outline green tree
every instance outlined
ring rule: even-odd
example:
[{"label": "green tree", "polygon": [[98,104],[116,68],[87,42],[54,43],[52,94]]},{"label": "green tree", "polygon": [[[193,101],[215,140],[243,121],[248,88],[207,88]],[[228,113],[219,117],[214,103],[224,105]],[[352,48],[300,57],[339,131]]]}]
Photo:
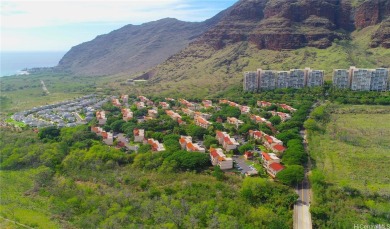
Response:
[{"label": "green tree", "polygon": [[39,131],[38,136],[40,139],[57,140],[59,140],[58,139],[60,135],[60,129],[54,126],[50,126],[50,127],[43,128]]},{"label": "green tree", "polygon": [[276,115],[272,117],[268,120],[273,124],[271,125],[274,125],[275,126],[281,123],[281,118],[278,116]]},{"label": "green tree", "polygon": [[303,181],[304,177],[304,170],[303,166],[299,165],[291,165],[286,168],[278,173],[277,172],[276,178],[286,185],[293,186]]}]

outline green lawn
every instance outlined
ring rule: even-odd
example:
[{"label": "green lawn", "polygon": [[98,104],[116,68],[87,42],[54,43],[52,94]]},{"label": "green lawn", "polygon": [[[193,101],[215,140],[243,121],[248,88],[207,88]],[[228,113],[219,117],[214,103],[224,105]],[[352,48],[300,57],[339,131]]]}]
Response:
[{"label": "green lawn", "polygon": [[381,195],[390,195],[390,172],[389,168],[390,160],[390,106],[356,106],[347,105],[343,106],[338,106],[330,118],[330,122],[326,125],[326,134],[317,134],[311,137],[310,144],[310,150],[311,156],[315,159],[317,168],[323,171],[328,181],[343,187],[348,186],[359,190],[364,193],[369,194],[377,193]]},{"label": "green lawn", "polygon": [[[33,187],[32,179],[34,175],[35,170],[31,169],[30,170],[10,171],[0,171],[0,180],[1,186],[0,199],[1,197],[0,206],[0,215],[5,218],[36,228],[59,228],[59,224],[50,218],[48,199],[40,195],[30,194],[29,190]],[[0,228],[23,228],[12,223],[6,221],[0,218]]]}]

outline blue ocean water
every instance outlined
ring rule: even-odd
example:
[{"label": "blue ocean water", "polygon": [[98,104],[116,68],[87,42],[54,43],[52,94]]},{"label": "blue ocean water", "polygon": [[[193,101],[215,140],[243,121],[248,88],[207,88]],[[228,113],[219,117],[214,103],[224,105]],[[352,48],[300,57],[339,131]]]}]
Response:
[{"label": "blue ocean water", "polygon": [[0,76],[6,76],[18,74],[22,70],[27,68],[44,67],[52,67],[57,65],[60,60],[67,51],[37,52],[3,52],[3,50],[0,54],[1,58]]}]

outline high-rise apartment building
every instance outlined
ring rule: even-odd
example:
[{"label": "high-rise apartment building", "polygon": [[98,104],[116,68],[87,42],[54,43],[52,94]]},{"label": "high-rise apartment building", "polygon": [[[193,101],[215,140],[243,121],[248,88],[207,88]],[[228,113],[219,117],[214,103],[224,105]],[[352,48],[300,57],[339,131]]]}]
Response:
[{"label": "high-rise apartment building", "polygon": [[244,72],[244,80],[243,87],[245,91],[254,91],[271,90],[277,88],[294,88],[298,89],[307,86],[311,87],[323,85],[324,79],[324,71],[320,70],[313,70],[309,68],[303,69],[293,69],[289,71],[284,71],[266,70],[258,69],[257,72]]},{"label": "high-rise apartment building", "polygon": [[306,85],[309,87],[322,86],[324,83],[324,71],[320,70],[315,70],[307,69],[307,81]]},{"label": "high-rise apartment building", "polygon": [[259,80],[259,90],[271,90],[276,88],[276,71],[270,70],[265,70],[259,69],[258,68],[257,73]]},{"label": "high-rise apartment building", "polygon": [[244,73],[244,80],[243,87],[244,91],[249,91],[253,92],[258,90],[258,81],[257,72],[253,71],[249,71]]},{"label": "high-rise apartment building", "polygon": [[389,69],[382,68],[379,68],[375,69],[374,73],[372,76],[371,81],[370,90],[375,91],[386,91],[388,87],[389,75]]},{"label": "high-rise apartment building", "polygon": [[288,87],[298,89],[302,88],[306,86],[306,78],[307,74],[306,73],[309,68],[305,68],[305,70],[301,69],[294,69],[290,70],[290,74],[289,78]]},{"label": "high-rise apartment building", "polygon": [[345,89],[350,88],[350,82],[349,71],[346,69],[335,69],[333,73],[333,85],[338,88]]},{"label": "high-rise apartment building", "polygon": [[333,85],[338,88],[349,88],[355,91],[386,91],[388,86],[389,76],[389,69],[383,68],[371,69],[367,69],[357,68],[353,66],[348,69],[338,69],[334,70],[333,77]]}]

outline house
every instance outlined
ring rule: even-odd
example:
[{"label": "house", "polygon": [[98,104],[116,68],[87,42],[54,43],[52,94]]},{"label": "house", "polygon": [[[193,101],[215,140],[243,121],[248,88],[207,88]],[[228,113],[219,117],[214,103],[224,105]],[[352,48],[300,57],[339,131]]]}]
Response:
[{"label": "house", "polygon": [[251,120],[255,121],[257,123],[264,123],[270,126],[271,124],[272,126],[272,123],[266,119],[262,117],[256,115],[252,115],[250,116]]},{"label": "house", "polygon": [[202,117],[201,116],[197,116],[194,118],[195,122],[196,125],[207,129],[212,123],[208,121]]},{"label": "house", "polygon": [[205,149],[201,147],[197,144],[196,143],[192,143],[192,137],[188,136],[181,136],[180,140],[179,138],[179,142],[180,144],[182,149],[187,151],[190,152],[205,152]]},{"label": "house", "polygon": [[179,99],[179,102],[183,105],[187,107],[188,109],[192,110],[196,110],[196,104],[194,103],[192,103],[184,99]]},{"label": "house", "polygon": [[194,117],[195,113],[193,110],[186,108],[182,108],[183,113],[191,117],[192,119]]},{"label": "house", "polygon": [[177,113],[171,110],[166,110],[166,114],[172,118],[173,120],[178,121],[180,119],[181,121],[181,116]]},{"label": "house", "polygon": [[229,106],[241,108],[241,105],[234,102],[229,101],[228,105],[229,103]]},{"label": "house", "polygon": [[275,163],[280,163],[280,159],[273,153],[268,153],[262,152],[261,154],[263,167],[267,169],[269,166],[271,164],[277,162]]},{"label": "house", "polygon": [[141,102],[145,102],[144,103],[149,101],[149,99],[147,97],[143,96],[138,96],[138,98]]},{"label": "house", "polygon": [[257,140],[262,140],[262,138],[265,134],[264,132],[260,131],[256,131],[250,130],[249,133],[250,137],[251,137]]},{"label": "house", "polygon": [[123,103],[127,104],[128,102],[128,95],[121,95],[121,99]]},{"label": "house", "polygon": [[250,110],[250,107],[248,106],[243,106],[239,109],[241,110],[241,114],[249,114]]},{"label": "house", "polygon": [[258,171],[255,169],[251,170],[250,170],[246,172],[245,171],[245,176],[253,176],[258,175]]},{"label": "house", "polygon": [[281,108],[287,110],[291,112],[296,112],[294,111],[298,110],[288,105],[284,104],[278,104]]},{"label": "house", "polygon": [[254,153],[249,151],[245,152],[244,156],[246,160],[250,160],[253,159]]},{"label": "house", "polygon": [[99,125],[105,125],[107,120],[106,116],[105,115],[105,111],[97,111],[96,113],[96,117],[98,121]]},{"label": "house", "polygon": [[195,118],[196,116],[200,116],[205,119],[208,120],[211,118],[211,114],[203,113],[199,112],[195,112],[194,114]]},{"label": "house", "polygon": [[228,117],[227,119],[227,123],[230,124],[234,125],[236,128],[237,130],[239,126],[243,124],[244,124],[244,122],[240,120],[236,119],[238,118],[232,117]]},{"label": "house", "polygon": [[270,111],[273,116],[278,116],[280,117],[282,122],[286,121],[287,120],[291,119],[291,115],[286,113],[280,112]]},{"label": "house", "polygon": [[219,166],[222,170],[231,169],[233,168],[233,162],[232,158],[227,158],[222,149],[220,148],[215,148],[217,149],[211,148],[209,149],[210,153],[210,159],[213,166]]},{"label": "house", "polygon": [[124,108],[121,110],[123,118],[124,121],[128,121],[132,119],[133,117],[133,112],[129,111],[131,110],[127,108]]},{"label": "house", "polygon": [[113,145],[113,135],[112,133],[103,131],[102,133],[103,141],[105,144],[109,145]]},{"label": "house", "polygon": [[203,100],[202,103],[205,108],[209,108],[212,107],[212,101],[208,100]]},{"label": "house", "polygon": [[145,137],[144,133],[145,135],[145,133],[144,129],[139,129],[135,128],[133,131],[134,138],[134,142],[143,142],[143,141]]},{"label": "house", "polygon": [[276,144],[272,146],[271,150],[275,153],[283,153],[286,149],[287,148],[280,144]]},{"label": "house", "polygon": [[112,102],[113,105],[117,107],[121,107],[121,104],[118,99],[113,99]]},{"label": "house", "polygon": [[239,144],[235,139],[230,137],[226,132],[218,131],[216,131],[216,139],[218,140],[219,144],[223,145],[223,148],[227,151],[233,150],[237,148],[239,145]]},{"label": "house", "polygon": [[142,102],[136,102],[136,106],[138,110],[141,109],[145,108],[146,107],[144,102],[140,101]]},{"label": "house", "polygon": [[225,100],[227,99],[225,99],[219,100],[219,103],[222,104],[227,104],[231,101]]},{"label": "house", "polygon": [[263,138],[263,142],[266,147],[272,150],[274,146],[278,145],[282,145],[283,147],[283,142],[280,140],[272,136],[265,134]]},{"label": "house", "polygon": [[152,139],[154,138],[149,138],[147,141],[148,144],[151,145],[153,151],[158,151],[156,152],[165,151],[165,148],[163,144],[159,143],[159,141]]},{"label": "house", "polygon": [[275,162],[271,164],[270,164],[268,168],[267,167],[267,172],[271,177],[275,178],[277,174],[278,173],[284,169],[285,167],[279,163]]},{"label": "house", "polygon": [[175,99],[171,98],[167,97],[169,98],[165,98],[166,101],[175,101]]},{"label": "house", "polygon": [[160,102],[159,104],[162,108],[163,109],[165,110],[170,108],[170,105],[166,102]]},{"label": "house", "polygon": [[156,118],[158,114],[157,110],[151,109],[149,110],[148,111],[148,116],[152,118]]},{"label": "house", "polygon": [[100,127],[96,127],[92,126],[91,129],[91,131],[98,135],[99,136],[101,136],[101,134],[104,130]]},{"label": "house", "polygon": [[257,105],[260,107],[268,107],[272,105],[272,103],[265,101],[257,101]]}]

